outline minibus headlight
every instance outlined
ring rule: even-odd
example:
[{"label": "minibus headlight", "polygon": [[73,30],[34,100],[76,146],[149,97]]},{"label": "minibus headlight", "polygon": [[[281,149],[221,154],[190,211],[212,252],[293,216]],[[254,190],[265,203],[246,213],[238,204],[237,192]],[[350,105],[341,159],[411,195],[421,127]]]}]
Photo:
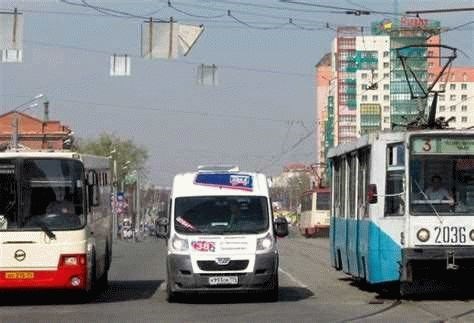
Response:
[{"label": "minibus headlight", "polygon": [[419,241],[424,242],[428,241],[430,237],[430,234],[428,230],[423,228],[417,232],[417,237]]},{"label": "minibus headlight", "polygon": [[265,237],[257,239],[257,251],[266,251],[270,250],[273,246],[273,239],[269,232]]},{"label": "minibus headlight", "polygon": [[172,243],[171,243],[174,250],[179,251],[187,251],[189,247],[187,239],[182,239],[176,236],[175,235],[172,239]]},{"label": "minibus headlight", "polygon": [[472,241],[474,241],[474,229],[470,231],[469,236]]}]

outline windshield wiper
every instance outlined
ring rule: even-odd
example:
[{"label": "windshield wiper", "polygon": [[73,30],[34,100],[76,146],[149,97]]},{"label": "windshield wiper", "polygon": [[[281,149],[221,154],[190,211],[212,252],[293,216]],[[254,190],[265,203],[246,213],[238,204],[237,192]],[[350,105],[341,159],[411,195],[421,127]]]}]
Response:
[{"label": "windshield wiper", "polygon": [[428,197],[424,191],[422,189],[419,184],[415,179],[414,182],[417,187],[423,196],[424,198],[428,203],[429,204],[436,215],[441,225],[443,223],[443,219],[442,218],[436,209],[430,201]]},{"label": "windshield wiper", "polygon": [[56,240],[56,236],[44,222],[41,222],[40,225],[40,227],[45,233],[48,237],[48,238],[52,240]]}]

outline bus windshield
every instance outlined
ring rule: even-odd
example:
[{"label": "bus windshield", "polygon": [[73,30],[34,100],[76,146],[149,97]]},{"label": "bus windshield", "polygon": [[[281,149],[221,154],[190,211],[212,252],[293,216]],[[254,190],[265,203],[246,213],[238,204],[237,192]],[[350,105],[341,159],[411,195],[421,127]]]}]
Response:
[{"label": "bus windshield", "polygon": [[174,219],[175,230],[180,233],[219,234],[252,234],[265,232],[268,228],[269,223],[268,202],[267,198],[254,196],[208,196],[204,197],[186,197],[176,198],[175,203],[175,221]]},{"label": "bus windshield", "polygon": [[0,230],[13,230],[30,229],[37,230],[46,228],[50,230],[73,229],[82,228],[85,224],[84,207],[83,168],[81,162],[76,160],[60,159],[24,159],[20,160],[1,160],[0,165],[0,181],[1,185],[0,212]]},{"label": "bus windshield", "polygon": [[474,213],[474,156],[458,155],[430,155],[413,155],[410,164],[410,200],[411,212],[415,215],[434,215],[438,214],[449,215],[455,215],[470,214]]}]

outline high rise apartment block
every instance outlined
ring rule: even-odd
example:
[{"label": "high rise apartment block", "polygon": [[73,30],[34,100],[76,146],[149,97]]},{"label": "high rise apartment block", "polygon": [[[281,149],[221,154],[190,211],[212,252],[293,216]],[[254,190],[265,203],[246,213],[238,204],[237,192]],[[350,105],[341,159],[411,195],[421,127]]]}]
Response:
[{"label": "high rise apartment block", "polygon": [[[326,54],[316,67],[316,112],[318,129],[317,134],[317,162],[324,162],[328,148],[343,143],[350,142],[360,136],[373,131],[395,129],[402,129],[429,105],[429,99],[412,99],[403,66],[398,56],[400,48],[412,45],[428,44],[437,45],[441,43],[439,35],[440,25],[438,21],[431,21],[426,19],[402,17],[398,19],[378,21],[372,24],[370,32],[360,27],[339,27],[331,46],[331,53]],[[474,67],[457,67],[454,61],[454,66],[446,71],[433,90],[445,90],[439,97],[437,112],[438,117],[452,118],[449,126],[457,128],[474,127]],[[431,84],[442,69],[441,53],[439,47],[408,48],[403,53],[413,58],[408,60],[413,73],[425,89]],[[416,86],[411,88],[415,95],[420,95],[422,90]],[[408,75],[409,82],[415,85],[415,77]]]}]

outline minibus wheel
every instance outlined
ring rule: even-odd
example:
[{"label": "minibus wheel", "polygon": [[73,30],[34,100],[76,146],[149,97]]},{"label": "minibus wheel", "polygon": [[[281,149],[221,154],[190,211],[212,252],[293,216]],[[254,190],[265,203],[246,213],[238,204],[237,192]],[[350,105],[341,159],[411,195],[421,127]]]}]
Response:
[{"label": "minibus wheel", "polygon": [[279,298],[279,282],[278,273],[276,273],[273,277],[271,283],[271,289],[267,290],[264,297],[266,301],[271,302],[277,302]]}]

